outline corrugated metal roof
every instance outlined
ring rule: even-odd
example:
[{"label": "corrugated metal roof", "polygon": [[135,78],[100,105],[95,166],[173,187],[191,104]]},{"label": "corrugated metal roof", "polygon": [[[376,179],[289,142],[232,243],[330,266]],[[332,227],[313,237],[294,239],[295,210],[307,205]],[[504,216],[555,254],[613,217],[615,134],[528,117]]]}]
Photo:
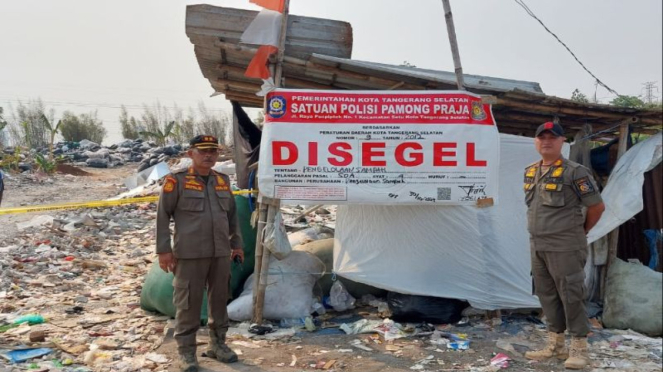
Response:
[{"label": "corrugated metal roof", "polygon": [[[456,87],[456,76],[454,72],[443,71],[424,69],[408,66],[398,66],[372,62],[354,60],[323,55],[315,54],[309,59],[313,62],[330,66],[335,64],[341,69],[361,73],[369,74],[372,76],[382,76],[391,78],[395,80],[402,80],[407,77],[427,82],[435,82]],[[539,83],[526,81],[499,78],[468,74],[464,74],[464,81],[465,85],[468,90],[477,90],[495,92],[504,92],[516,89],[533,93],[543,93]]]},{"label": "corrugated metal roof", "polygon": [[[455,73],[349,59],[352,48],[352,28],[349,23],[294,16],[290,18],[283,70],[283,87],[301,89],[397,90],[457,90]],[[660,131],[663,125],[663,113],[659,110],[652,110],[618,107],[600,104],[581,103],[567,99],[544,95],[539,83],[465,74],[466,89],[471,92],[490,96],[494,114],[501,132],[520,135],[532,136],[540,123],[557,119],[563,124],[569,133],[573,134],[586,124],[591,124],[594,132],[606,130],[608,136],[618,130],[616,124],[630,122],[637,131],[648,133]],[[203,5],[187,6],[186,32],[194,46],[199,65],[204,76],[208,79],[216,94],[224,94],[228,100],[235,101],[246,107],[263,107],[263,98],[254,95],[260,90],[263,81],[245,77],[244,72],[257,49],[238,43],[241,32],[250,22],[256,12]]]}]

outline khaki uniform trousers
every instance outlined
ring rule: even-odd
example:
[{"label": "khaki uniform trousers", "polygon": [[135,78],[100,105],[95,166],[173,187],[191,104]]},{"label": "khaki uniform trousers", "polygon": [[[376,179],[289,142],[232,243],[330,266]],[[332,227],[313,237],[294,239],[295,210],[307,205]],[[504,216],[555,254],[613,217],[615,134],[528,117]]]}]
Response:
[{"label": "khaki uniform trousers", "polygon": [[180,352],[186,352],[195,351],[196,345],[196,334],[200,327],[202,306],[204,291],[207,286],[208,302],[208,326],[211,331],[215,331],[220,337],[225,337],[229,324],[227,309],[227,304],[229,297],[231,263],[230,256],[196,259],[178,259],[175,270],[173,302],[176,308],[176,324],[174,336],[178,345]]},{"label": "khaki uniform trousers", "polygon": [[587,249],[568,251],[531,251],[532,271],[535,289],[535,293],[539,298],[544,314],[547,318],[549,332],[562,333],[568,330],[573,337],[586,337],[589,332],[589,321],[586,313],[585,302],[585,290],[584,286],[585,274],[584,269],[587,258]]}]

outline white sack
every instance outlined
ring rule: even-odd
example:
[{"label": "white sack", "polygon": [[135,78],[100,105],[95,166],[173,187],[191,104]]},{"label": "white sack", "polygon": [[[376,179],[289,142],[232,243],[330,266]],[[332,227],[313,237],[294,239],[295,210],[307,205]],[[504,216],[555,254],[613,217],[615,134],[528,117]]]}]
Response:
[{"label": "white sack", "polygon": [[[351,280],[400,293],[468,300],[474,308],[490,310],[541,306],[538,300],[532,293],[530,253],[523,188],[524,168],[539,159],[532,138],[501,134],[499,192],[500,204],[491,208],[480,209],[473,206],[391,206],[359,205],[339,206],[334,247],[334,272]],[[564,146],[564,155],[568,154],[569,145]]]},{"label": "white sack", "polygon": [[[264,310],[263,315],[265,319],[278,320],[305,317],[310,315],[313,302],[313,286],[325,271],[325,266],[318,258],[308,252],[300,251],[293,251],[285,259],[278,261],[273,258],[270,261],[269,273],[267,281],[268,285],[265,293]],[[242,295],[228,305],[228,316],[234,321],[244,321],[252,319],[253,295],[253,281],[255,277],[253,273],[246,281]]]}]

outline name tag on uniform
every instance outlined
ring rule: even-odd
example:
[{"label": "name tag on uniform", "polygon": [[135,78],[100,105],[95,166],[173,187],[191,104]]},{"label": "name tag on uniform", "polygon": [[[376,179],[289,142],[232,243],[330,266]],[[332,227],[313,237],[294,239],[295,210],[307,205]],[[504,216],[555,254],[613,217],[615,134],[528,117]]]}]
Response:
[{"label": "name tag on uniform", "polygon": [[200,183],[194,179],[192,180],[190,180],[185,183],[184,188],[189,190],[204,191],[204,186]]},{"label": "name tag on uniform", "polygon": [[548,183],[546,184],[545,185],[545,190],[550,191],[561,191],[562,187],[562,185],[560,184],[552,183]]}]

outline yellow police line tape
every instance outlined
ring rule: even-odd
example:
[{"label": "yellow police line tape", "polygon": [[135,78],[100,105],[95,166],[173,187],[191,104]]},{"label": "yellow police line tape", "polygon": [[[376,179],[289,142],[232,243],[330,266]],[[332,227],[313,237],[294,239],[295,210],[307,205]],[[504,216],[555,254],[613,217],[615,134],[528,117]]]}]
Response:
[{"label": "yellow police line tape", "polygon": [[[141,197],[113,200],[93,201],[85,202],[67,203],[46,205],[25,207],[0,208],[0,215],[14,214],[29,213],[33,212],[71,209],[90,208],[109,207],[130,204],[156,202],[160,198],[157,196],[150,196],[146,197]],[[257,190],[240,190],[232,192],[235,195],[257,194]]]}]

